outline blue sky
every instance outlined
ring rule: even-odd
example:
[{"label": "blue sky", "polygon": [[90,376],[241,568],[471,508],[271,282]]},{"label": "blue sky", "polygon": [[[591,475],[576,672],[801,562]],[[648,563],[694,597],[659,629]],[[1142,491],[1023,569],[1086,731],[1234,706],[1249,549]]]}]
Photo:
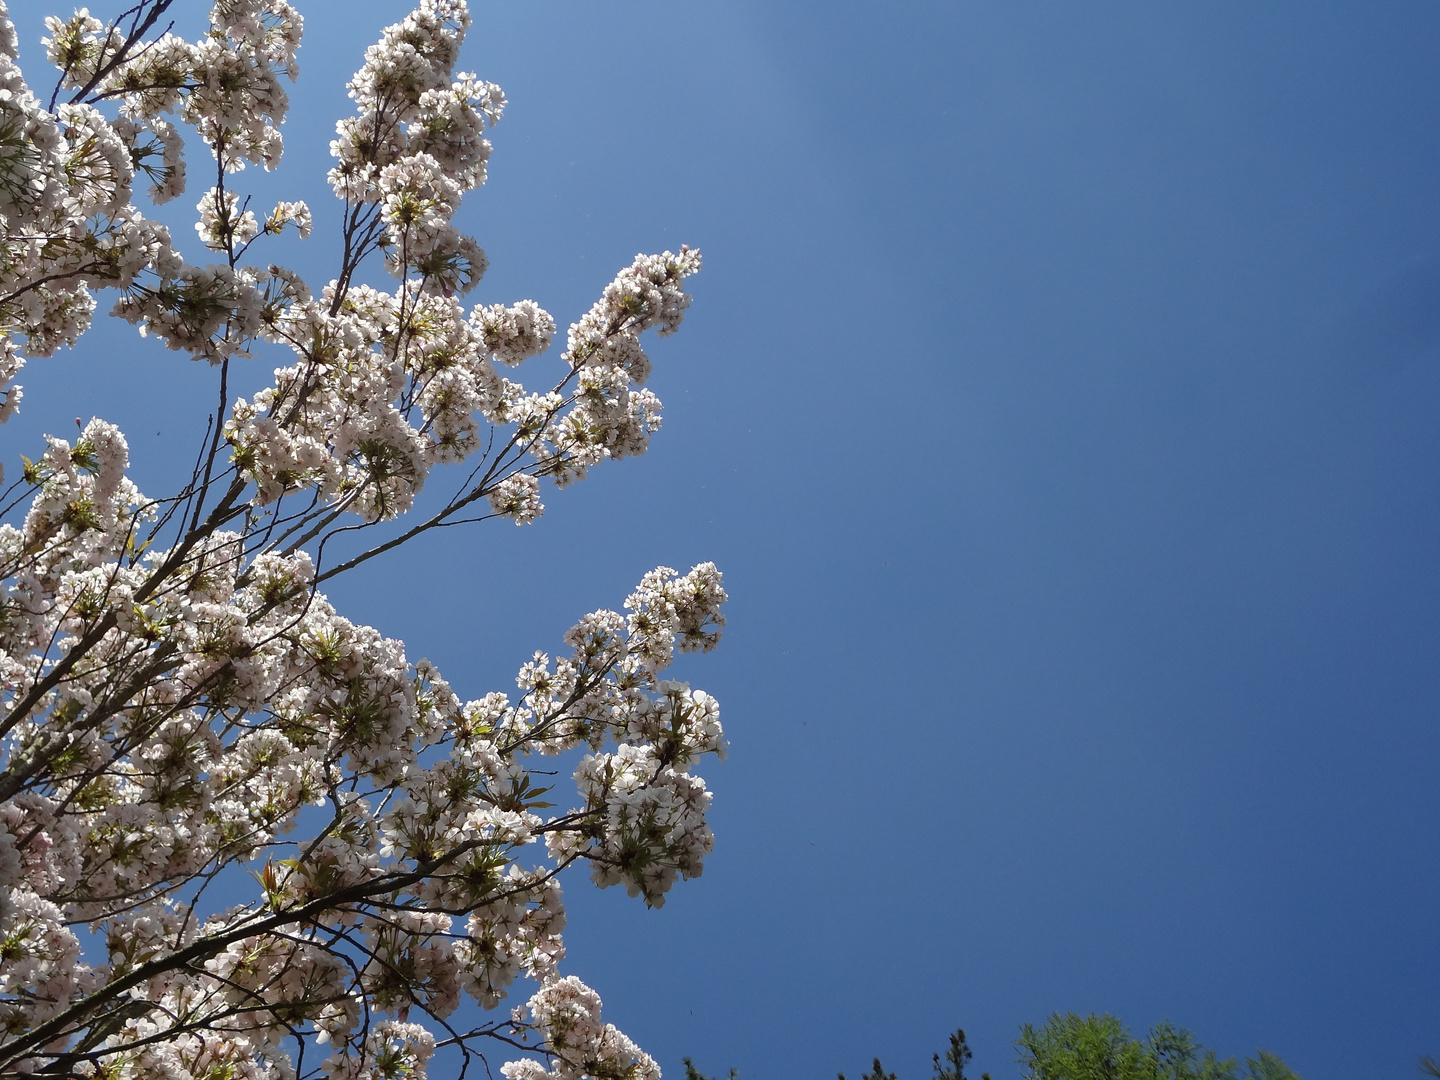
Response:
[{"label": "blue sky", "polygon": [[[1269,1047],[1309,1080],[1412,1075],[1420,1053],[1439,1053],[1440,737],[1440,426],[1440,9],[1429,3],[796,3],[480,3],[463,63],[508,92],[488,183],[461,215],[492,258],[475,300],[535,299],[567,324],[634,253],[692,243],[707,259],[683,333],[651,348],[666,423],[645,459],[602,467],[525,530],[503,525],[424,540],[415,560],[369,567],[332,594],[341,607],[435,660],[465,697],[508,686],[517,666],[591,608],[617,605],[646,568],[716,560],[732,593],[726,641],[684,674],[720,698],[732,756],[709,770],[718,843],[702,879],[678,887],[660,912],[572,881],[569,970],[598,987],[610,1018],[679,1075],[681,1055],[749,1079],[858,1075],[877,1054],[905,1080],[919,1080],[954,1026],[967,1028],[979,1068],[1012,1077],[1016,1026],[1057,1010],[1112,1011],[1138,1029],[1169,1017],[1227,1056]],[[7,464],[78,414],[106,416],[130,433],[140,487],[157,493],[189,463],[213,375],[121,330],[95,332],[74,355],[31,365],[22,414],[1,432]],[[316,236],[284,257],[322,280],[334,256],[336,205],[322,184],[332,121],[349,110],[341,84],[400,3],[311,4],[282,170],[244,178],[264,198],[306,197],[316,212]],[[31,71],[43,5],[28,0],[16,10]]]}]

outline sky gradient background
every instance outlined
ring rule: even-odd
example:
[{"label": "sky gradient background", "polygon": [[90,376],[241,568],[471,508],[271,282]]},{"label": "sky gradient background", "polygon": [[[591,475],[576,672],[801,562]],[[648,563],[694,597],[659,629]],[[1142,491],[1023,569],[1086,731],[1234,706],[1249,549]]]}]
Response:
[{"label": "sky gradient background", "polygon": [[[732,756],[708,769],[718,843],[702,879],[677,886],[660,912],[571,879],[568,969],[599,989],[611,1019],[679,1076],[681,1055],[746,1079],[857,1076],[877,1053],[904,1080],[922,1080],[949,1030],[966,1027],[979,1069],[1012,1078],[1016,1026],[1059,1010],[1115,1012],[1137,1029],[1169,1017],[1225,1056],[1271,1048],[1308,1080],[1412,1076],[1421,1053],[1440,1053],[1440,786],[1440,506],[1440,8],[1431,2],[1202,4],[980,2],[584,2],[478,3],[462,66],[503,85],[511,103],[495,134],[490,182],[459,215],[493,263],[472,301],[536,299],[566,325],[637,251],[698,245],[707,258],[683,332],[650,346],[666,424],[644,459],[601,467],[531,526],[432,533],[410,559],[373,563],[331,594],[341,608],[435,660],[465,698],[510,686],[516,667],[590,609],[618,605],[645,569],[714,559],[726,573],[730,625],[720,651],[684,664],[684,675],[720,698]],[[165,491],[191,462],[214,376],[122,328],[96,330],[71,357],[32,363],[21,414],[0,433],[7,466],[77,414],[105,416],[128,431],[141,489]],[[308,198],[317,235],[268,256],[325,280],[335,259],[338,206],[323,183],[333,119],[351,111],[341,85],[401,3],[311,3],[282,170],[241,178],[258,199]],[[188,227],[204,161],[194,149],[191,188],[172,216],[193,260],[205,261]],[[28,72],[36,72],[41,2],[15,4]],[[260,357],[244,380],[258,387],[275,361]]]}]

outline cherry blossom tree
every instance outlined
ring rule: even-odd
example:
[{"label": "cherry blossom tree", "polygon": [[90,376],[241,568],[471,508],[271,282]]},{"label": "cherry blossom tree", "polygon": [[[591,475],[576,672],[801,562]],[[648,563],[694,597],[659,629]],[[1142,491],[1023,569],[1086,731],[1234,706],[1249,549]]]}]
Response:
[{"label": "cherry blossom tree", "polygon": [[[490,519],[534,522],[545,490],[566,488],[603,461],[641,454],[661,419],[641,334],[675,332],[690,301],[682,285],[701,265],[695,250],[638,256],[567,331],[560,380],[528,390],[514,370],[551,346],[557,323],[536,303],[464,306],[487,264],[482,249],[453,225],[462,197],[485,182],[491,128],[506,105],[500,87],[455,69],[470,17],[463,0],[428,0],[383,33],[348,86],[356,111],[337,123],[331,183],[343,255],[320,291],[261,255],[270,236],[312,230],[311,209],[295,200],[258,212],[241,182],[248,167],[276,168],[302,21],[287,0],[218,0],[199,41],[175,36],[164,19],[172,0],[144,0],[110,23],[84,12],[47,20],[46,51],[61,75],[47,101],[22,79],[14,29],[0,6],[0,420],[17,410],[21,364],[74,343],[91,323],[99,291],[114,291],[112,313],[214,373],[218,405],[188,484],[168,497],[144,496],[128,473],[126,438],[112,423],[92,418],[72,442],[54,437],[5,492],[0,538],[0,1074],[119,1078],[422,1078],[433,1055],[449,1055],[460,1075],[498,1059],[508,1079],[659,1077],[655,1062],[602,1016],[599,996],[563,974],[561,872],[584,863],[592,881],[659,905],[676,879],[697,876],[712,845],[700,759],[724,751],[716,701],[663,676],[676,651],[709,651],[718,641],[725,590],[713,564],[648,572],[622,607],[584,615],[553,657],[540,652],[518,672],[518,691],[462,699],[429,663],[409,659],[403,643],[345,618],[325,599],[324,583],[433,529]],[[213,262],[187,263],[165,225],[141,214],[137,189],[159,204],[187,191],[187,165],[204,176],[195,227]],[[231,400],[230,372],[253,356],[282,358],[267,389]],[[536,758],[573,757],[574,796],[551,795]],[[404,523],[431,471],[455,490]],[[520,976],[539,988],[517,1007],[501,1005]]]}]

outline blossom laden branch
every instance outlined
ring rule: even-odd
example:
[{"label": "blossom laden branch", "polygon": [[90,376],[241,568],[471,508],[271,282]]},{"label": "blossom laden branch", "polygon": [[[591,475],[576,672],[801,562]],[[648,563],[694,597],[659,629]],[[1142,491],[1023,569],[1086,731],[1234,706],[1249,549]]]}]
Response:
[{"label": "blossom laden branch", "polygon": [[[287,0],[218,0],[204,38],[190,43],[161,25],[170,0],[144,0],[107,25],[87,12],[48,21],[47,53],[61,73],[56,98],[43,107],[25,85],[9,20],[0,24],[0,422],[19,408],[22,364],[72,343],[90,326],[99,289],[118,292],[112,312],[177,352],[216,366],[218,404],[181,492],[150,500],[132,482],[124,435],[98,418],[24,465],[16,520],[0,527],[0,1072],[94,1076],[421,1077],[438,1050],[470,1061],[484,1039],[543,1055],[503,1067],[510,1078],[659,1075],[652,1060],[601,1018],[598,996],[561,970],[565,918],[559,876],[575,862],[657,907],[677,880],[699,875],[714,840],[706,819],[711,794],[694,767],[725,749],[715,699],[664,676],[677,651],[709,651],[719,638],[725,590],[713,564],[647,573],[623,609],[590,613],[567,634],[562,655],[536,654],[517,674],[518,697],[493,692],[464,703],[434,668],[376,630],[344,619],[320,590],[322,583],[436,529],[497,516],[528,525],[543,513],[542,483],[563,489],[603,461],[643,454],[662,417],[641,335],[678,328],[701,257],[691,249],[635,257],[567,333],[563,373],[537,393],[519,383],[516,370],[551,346],[558,325],[536,302],[461,304],[486,271],[485,253],[453,223],[464,196],[484,184],[503,92],[456,67],[471,15],[460,0],[429,0],[385,31],[348,87],[357,111],[337,124],[330,183],[341,204],[342,261],[318,293],[284,266],[247,262],[273,235],[316,225],[308,205],[285,199],[263,214],[241,184],[247,166],[276,167],[303,22]],[[165,228],[136,209],[138,178],[158,204],[186,189],[183,129],[193,129],[211,156],[213,184],[197,200],[197,239],[219,262],[189,264]],[[465,480],[417,525],[357,547],[412,508],[433,470],[464,465]],[[230,401],[230,365],[269,350],[286,356],[269,388]],[[500,1022],[452,1023],[460,1009],[497,1009],[521,977],[540,984],[527,1006]],[[564,810],[537,760],[571,757],[577,795]],[[256,884],[249,902],[220,911],[215,890],[241,870]],[[386,289],[364,278],[370,255],[394,283]]]}]

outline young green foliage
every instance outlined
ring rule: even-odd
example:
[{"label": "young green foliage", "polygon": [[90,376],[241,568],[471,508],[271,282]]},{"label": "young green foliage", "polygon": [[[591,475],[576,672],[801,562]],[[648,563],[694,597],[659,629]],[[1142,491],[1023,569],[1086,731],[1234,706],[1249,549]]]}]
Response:
[{"label": "young green foliage", "polygon": [[1164,1021],[1155,1025],[1144,1040],[1137,1039],[1119,1019],[1108,1014],[1083,1016],[1070,1012],[1053,1014],[1040,1029],[1025,1023],[1015,1046],[1022,1052],[1019,1060],[1027,1080],[1300,1080],[1276,1055],[1261,1049],[1257,1058],[1247,1059],[1244,1073],[1238,1071],[1235,1059],[1219,1059],[1213,1051],[1201,1046],[1190,1032]]}]

